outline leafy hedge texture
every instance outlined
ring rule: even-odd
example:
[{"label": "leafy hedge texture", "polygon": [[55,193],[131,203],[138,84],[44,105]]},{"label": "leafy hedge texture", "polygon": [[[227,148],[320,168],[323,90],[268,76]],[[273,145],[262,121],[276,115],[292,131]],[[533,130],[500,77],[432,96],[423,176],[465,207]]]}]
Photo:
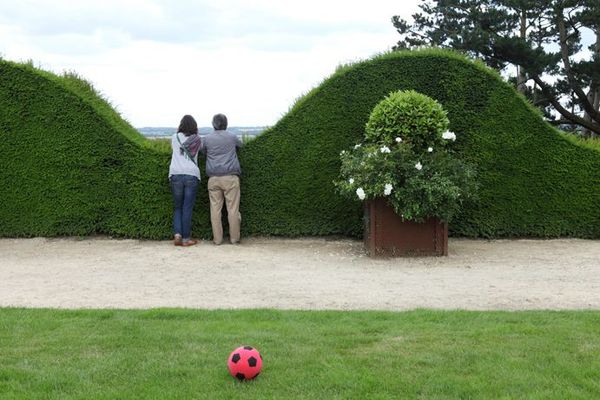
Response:
[{"label": "leafy hedge texture", "polygon": [[[480,184],[479,200],[466,206],[450,227],[452,234],[475,237],[556,236],[600,237],[600,150],[569,138],[552,128],[496,73],[453,53],[435,50],[386,54],[342,68],[298,101],[279,122],[241,150],[243,235],[324,235],[337,234],[360,236],[362,232],[362,204],[337,195],[332,183],[340,171],[339,152],[361,141],[371,109],[392,91],[412,89],[436,99],[448,111],[449,129],[457,134],[456,148],[463,159],[476,165]],[[26,66],[0,60],[0,236],[106,235],[141,238],[168,238],[171,234],[171,199],[167,178],[170,148],[144,139],[84,82],[73,76],[60,77]],[[193,234],[200,237],[211,237],[204,175],[194,213]]]}]

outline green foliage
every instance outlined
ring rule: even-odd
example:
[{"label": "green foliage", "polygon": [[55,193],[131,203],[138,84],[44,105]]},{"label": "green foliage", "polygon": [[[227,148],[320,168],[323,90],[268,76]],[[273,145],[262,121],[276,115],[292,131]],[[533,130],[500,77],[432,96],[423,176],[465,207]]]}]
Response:
[{"label": "green foliage", "polygon": [[[534,236],[543,237],[563,236],[600,237],[600,189],[600,153],[597,148],[568,139],[540,119],[540,115],[494,72],[447,50],[389,53],[341,69],[300,99],[278,123],[241,149],[243,235],[325,235],[336,234],[360,236],[362,232],[362,209],[359,202],[339,196],[332,183],[340,172],[340,151],[360,142],[371,111],[391,91],[412,89],[439,101],[448,112],[449,128],[458,135],[454,146],[458,157],[476,166],[481,187],[477,202],[466,202],[450,227],[452,234],[476,237]],[[0,236],[106,235],[144,238],[168,238],[171,234],[172,201],[167,179],[170,152],[169,145],[144,139],[101,98],[85,92],[83,85],[69,85],[66,79],[26,66],[0,60]],[[204,174],[194,214],[193,235],[210,238],[210,223]]]},{"label": "green foliage", "polygon": [[[250,310],[222,311],[167,309],[141,310],[76,310],[0,309],[0,392],[3,399],[415,399],[593,399],[600,397],[600,313],[596,311],[475,312],[457,311],[363,312]],[[264,361],[261,375],[251,382],[239,383],[227,373],[226,360],[231,351],[241,345],[252,345],[260,351]]]},{"label": "green foliage", "polygon": [[393,92],[375,106],[366,125],[365,140],[374,143],[393,143],[395,139],[399,137],[412,144],[416,148],[427,149],[428,145],[436,147],[443,144],[441,133],[447,130],[449,122],[446,113],[441,104],[430,98],[413,90],[407,91],[397,91]]},{"label": "green foliage", "polygon": [[413,91],[397,91],[392,93],[375,106],[366,125],[365,143],[356,145],[348,151],[341,151],[340,179],[334,183],[343,195],[361,200],[387,197],[397,214],[408,220],[422,221],[429,217],[437,217],[448,223],[457,213],[463,203],[473,197],[476,187],[474,170],[470,165],[450,155],[446,149],[447,143],[456,139],[455,133],[446,131],[449,123],[446,112],[440,104],[429,97]]},{"label": "green foliage", "polygon": [[390,200],[396,211],[407,219],[420,221],[429,216],[434,216],[444,221],[451,221],[459,212],[463,204],[474,198],[477,188],[474,169],[469,165],[444,153],[438,153],[425,160],[421,171],[414,172],[414,168],[402,184],[398,186],[397,190],[393,191]]}]

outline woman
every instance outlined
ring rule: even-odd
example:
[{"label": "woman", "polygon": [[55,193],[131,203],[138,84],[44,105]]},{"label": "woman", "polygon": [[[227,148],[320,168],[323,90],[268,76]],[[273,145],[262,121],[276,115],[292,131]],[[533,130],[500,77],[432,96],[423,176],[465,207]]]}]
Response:
[{"label": "woman", "polygon": [[177,132],[171,138],[172,154],[169,170],[169,179],[173,195],[174,209],[173,218],[174,240],[175,246],[191,246],[197,244],[197,240],[191,239],[191,230],[192,212],[200,179],[200,172],[197,163],[197,157],[201,142],[196,121],[192,116],[186,115],[182,118]]}]

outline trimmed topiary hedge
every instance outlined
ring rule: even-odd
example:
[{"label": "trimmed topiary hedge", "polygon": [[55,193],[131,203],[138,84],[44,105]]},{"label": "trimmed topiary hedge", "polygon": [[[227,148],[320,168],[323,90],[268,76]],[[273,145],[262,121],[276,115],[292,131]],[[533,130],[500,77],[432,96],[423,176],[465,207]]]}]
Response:
[{"label": "trimmed topiary hedge", "polygon": [[[449,228],[454,235],[490,237],[521,236],[552,237],[557,236],[600,237],[600,150],[569,138],[541,120],[540,115],[497,74],[481,65],[444,50],[392,53],[342,68],[298,101],[276,125],[251,142],[241,151],[243,235],[322,235],[337,234],[360,236],[362,232],[362,204],[342,198],[334,189],[333,182],[340,170],[339,152],[360,141],[372,108],[391,91],[412,89],[438,100],[448,112],[451,130],[458,135],[456,146],[462,158],[476,165],[481,186],[478,202],[467,205]],[[142,238],[168,238],[171,234],[171,199],[167,181],[170,148],[143,138],[85,83],[73,76],[61,77],[25,66],[0,60],[0,236],[41,236],[101,234]],[[210,238],[208,203],[204,178],[194,216],[194,235]]]}]

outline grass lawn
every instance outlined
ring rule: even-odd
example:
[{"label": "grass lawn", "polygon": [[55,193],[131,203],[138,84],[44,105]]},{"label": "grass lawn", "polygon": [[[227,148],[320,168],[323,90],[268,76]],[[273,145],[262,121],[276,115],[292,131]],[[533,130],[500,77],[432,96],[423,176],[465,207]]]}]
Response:
[{"label": "grass lawn", "polygon": [[[0,309],[0,399],[236,399],[387,399],[408,398],[439,399],[470,398],[585,399],[600,398],[600,312],[478,312],[421,310],[408,312],[315,312],[260,310],[240,311],[215,311],[164,309],[142,311],[96,310],[73,311],[20,309]],[[254,381],[240,383],[229,376],[225,362],[230,352],[241,344],[255,345],[261,352],[264,362],[262,374]]]}]

